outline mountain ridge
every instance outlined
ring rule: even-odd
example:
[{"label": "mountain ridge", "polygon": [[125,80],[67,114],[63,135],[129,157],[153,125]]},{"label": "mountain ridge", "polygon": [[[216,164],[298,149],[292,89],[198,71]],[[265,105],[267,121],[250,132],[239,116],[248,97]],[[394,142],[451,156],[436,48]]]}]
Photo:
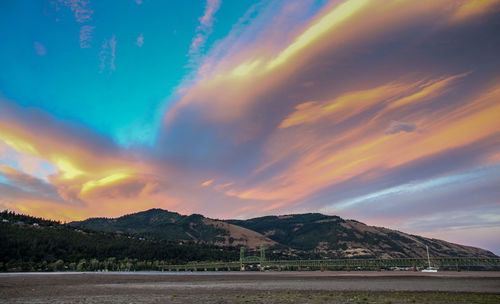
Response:
[{"label": "mountain ridge", "polygon": [[356,220],[344,219],[338,216],[316,213],[273,215],[253,218],[245,220],[226,220],[212,219],[199,214],[184,215],[166,210],[155,208],[114,218],[94,218],[70,223],[70,225],[102,231],[135,234],[169,240],[189,241],[220,246],[243,246],[253,249],[262,246],[275,252],[282,252],[291,257],[308,255],[317,258],[400,258],[425,257],[427,245],[432,256],[497,257],[491,252],[483,249],[420,236],[382,227],[370,226]]},{"label": "mountain ridge", "polygon": [[191,241],[223,246],[244,246],[256,248],[262,244],[267,248],[276,244],[275,242],[255,232],[239,226],[235,226],[224,221],[207,218],[200,214],[182,215],[178,213],[156,208],[148,210],[130,214],[115,218],[92,218],[82,221],[77,221],[69,223],[70,225],[83,227],[107,232],[128,233],[155,237],[170,240]]}]

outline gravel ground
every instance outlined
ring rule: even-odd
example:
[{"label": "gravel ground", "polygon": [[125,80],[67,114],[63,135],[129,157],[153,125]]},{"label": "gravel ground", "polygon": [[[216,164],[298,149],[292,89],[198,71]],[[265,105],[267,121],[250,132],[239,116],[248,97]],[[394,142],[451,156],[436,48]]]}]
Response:
[{"label": "gravel ground", "polygon": [[500,303],[500,272],[445,272],[431,273],[395,272],[279,272],[253,273],[249,272],[213,273],[32,273],[0,274],[0,303],[416,303]]}]

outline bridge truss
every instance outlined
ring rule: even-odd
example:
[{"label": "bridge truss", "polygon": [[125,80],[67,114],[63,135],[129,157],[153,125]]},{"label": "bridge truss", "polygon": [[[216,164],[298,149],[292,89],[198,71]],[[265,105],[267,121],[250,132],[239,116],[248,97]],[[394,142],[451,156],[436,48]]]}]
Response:
[{"label": "bridge truss", "polygon": [[[424,268],[428,265],[427,259],[423,258],[376,259],[342,259],[320,260],[291,260],[267,261],[260,257],[240,257],[240,261],[228,262],[193,262],[182,265],[162,265],[163,271],[234,271],[257,270],[293,271],[310,270],[342,270],[346,271],[357,270],[399,270],[397,269],[416,270]],[[454,270],[459,271],[463,269],[472,270],[500,270],[500,258],[477,258],[455,257],[448,257],[444,258],[430,258],[431,266],[444,270]]]}]

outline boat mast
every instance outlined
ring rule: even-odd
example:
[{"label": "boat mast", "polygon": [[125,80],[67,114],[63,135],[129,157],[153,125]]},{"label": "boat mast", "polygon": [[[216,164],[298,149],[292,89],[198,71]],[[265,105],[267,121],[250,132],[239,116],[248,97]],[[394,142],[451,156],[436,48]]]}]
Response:
[{"label": "boat mast", "polygon": [[428,263],[430,269],[431,268],[430,259],[428,247],[426,244],[427,255],[428,259]]}]

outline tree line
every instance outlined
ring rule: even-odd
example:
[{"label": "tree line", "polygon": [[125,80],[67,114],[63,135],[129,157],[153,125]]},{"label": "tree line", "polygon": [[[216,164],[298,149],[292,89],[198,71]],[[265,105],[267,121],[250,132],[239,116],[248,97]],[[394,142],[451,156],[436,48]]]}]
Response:
[{"label": "tree line", "polygon": [[184,264],[190,261],[234,261],[239,259],[239,248],[233,247],[221,247],[212,245],[189,242],[170,241],[124,234],[103,232],[77,228],[55,221],[18,214],[8,211],[2,211],[0,215],[0,271],[94,271],[99,270],[120,271],[161,270],[159,265],[176,264]]}]

